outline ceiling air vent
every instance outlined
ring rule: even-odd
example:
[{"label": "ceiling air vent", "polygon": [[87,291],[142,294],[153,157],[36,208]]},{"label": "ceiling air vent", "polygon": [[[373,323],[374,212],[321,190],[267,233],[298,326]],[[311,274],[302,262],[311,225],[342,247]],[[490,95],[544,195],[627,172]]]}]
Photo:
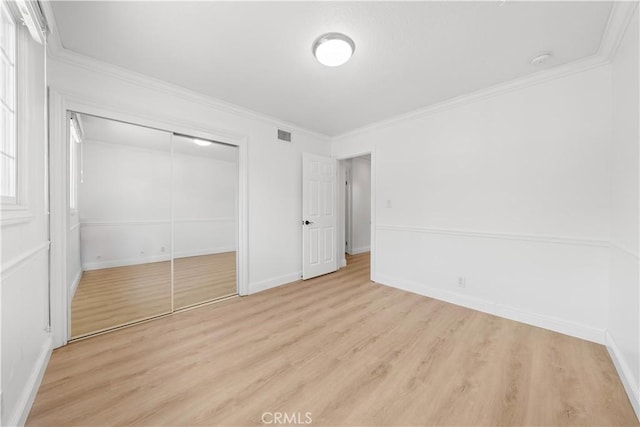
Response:
[{"label": "ceiling air vent", "polygon": [[291,142],[291,132],[286,131],[279,129],[278,128],[277,135],[278,140],[284,141],[287,142]]}]

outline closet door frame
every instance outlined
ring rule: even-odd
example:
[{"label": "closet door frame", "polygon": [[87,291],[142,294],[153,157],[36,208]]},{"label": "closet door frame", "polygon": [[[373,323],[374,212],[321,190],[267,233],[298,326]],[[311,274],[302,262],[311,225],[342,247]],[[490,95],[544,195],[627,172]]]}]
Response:
[{"label": "closet door frame", "polygon": [[131,110],[50,88],[49,93],[49,150],[48,177],[49,199],[45,205],[50,208],[49,239],[51,244],[49,280],[49,310],[51,321],[51,330],[54,348],[66,345],[70,338],[71,308],[72,296],[68,294],[67,285],[68,277],[66,264],[67,248],[68,210],[68,181],[69,177],[67,161],[67,118],[69,112],[92,115],[156,129],[167,132],[188,135],[198,138],[218,141],[238,147],[237,266],[237,287],[239,295],[248,295],[248,136],[231,131],[212,127],[209,123],[181,120],[171,116],[146,115],[141,111]]}]

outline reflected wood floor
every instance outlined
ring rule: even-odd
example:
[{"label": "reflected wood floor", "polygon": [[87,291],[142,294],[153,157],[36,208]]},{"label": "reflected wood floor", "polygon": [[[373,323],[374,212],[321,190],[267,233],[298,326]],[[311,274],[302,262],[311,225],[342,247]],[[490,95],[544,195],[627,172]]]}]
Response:
[{"label": "reflected wood floor", "polygon": [[236,251],[216,254],[174,259],[174,302],[175,310],[210,300],[237,293],[236,266]]},{"label": "reflected wood floor", "polygon": [[[71,323],[71,336],[75,338],[102,330],[171,312],[171,263],[167,261],[137,265],[94,270],[84,272],[72,302]],[[174,305],[178,309],[236,293],[236,252],[228,252],[217,254],[180,258],[174,260],[175,294]]]},{"label": "reflected wood floor", "polygon": [[314,425],[624,425],[637,425],[637,420],[604,346],[369,282],[369,254],[348,257],[348,267],[330,275],[207,306],[74,343],[54,351],[27,423],[31,426],[78,425],[260,425],[264,411],[310,414]]}]

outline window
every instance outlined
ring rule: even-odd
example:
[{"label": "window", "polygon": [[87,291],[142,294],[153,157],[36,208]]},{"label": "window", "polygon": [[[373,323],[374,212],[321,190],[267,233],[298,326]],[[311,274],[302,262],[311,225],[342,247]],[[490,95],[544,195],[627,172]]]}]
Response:
[{"label": "window", "polygon": [[17,143],[16,120],[16,94],[17,90],[16,71],[17,31],[16,21],[8,7],[7,2],[2,1],[1,6],[1,23],[0,32],[1,80],[0,94],[1,120],[0,162],[1,175],[0,180],[0,194],[3,203],[17,204],[17,154],[18,150]]},{"label": "window", "polygon": [[79,179],[79,148],[81,141],[79,126],[72,117],[69,121],[69,166],[70,170],[69,179],[69,206],[71,211],[77,210],[78,191]]}]

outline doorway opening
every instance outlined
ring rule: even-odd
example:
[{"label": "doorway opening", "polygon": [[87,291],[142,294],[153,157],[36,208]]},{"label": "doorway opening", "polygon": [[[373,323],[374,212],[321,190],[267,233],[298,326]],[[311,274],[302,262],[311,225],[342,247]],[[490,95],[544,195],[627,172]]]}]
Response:
[{"label": "doorway opening", "polygon": [[341,264],[342,268],[352,261],[366,257],[370,257],[373,237],[372,220],[372,158],[371,153],[340,160],[339,164],[340,188],[338,196],[340,201],[339,206],[341,213],[339,217],[341,226],[339,227],[342,238],[339,247]]}]

